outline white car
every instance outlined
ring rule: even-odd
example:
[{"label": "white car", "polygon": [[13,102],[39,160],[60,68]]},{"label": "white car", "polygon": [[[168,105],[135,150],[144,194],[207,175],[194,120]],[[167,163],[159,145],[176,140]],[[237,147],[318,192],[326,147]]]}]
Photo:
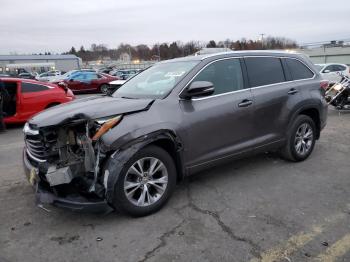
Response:
[{"label": "white car", "polygon": [[330,81],[330,83],[334,83],[340,81],[341,77],[340,77],[339,73],[341,73],[350,77],[350,70],[348,66],[344,64],[332,63],[328,63],[326,64],[317,64],[315,65],[324,79]]},{"label": "white car", "polygon": [[128,80],[116,80],[109,82],[108,92],[106,93],[111,94],[115,92],[113,91],[115,91],[127,81]]},{"label": "white car", "polygon": [[41,74],[36,77],[37,80],[40,81],[45,82],[49,81],[58,76],[62,73],[58,72],[55,72],[51,71],[52,72],[46,72]]}]

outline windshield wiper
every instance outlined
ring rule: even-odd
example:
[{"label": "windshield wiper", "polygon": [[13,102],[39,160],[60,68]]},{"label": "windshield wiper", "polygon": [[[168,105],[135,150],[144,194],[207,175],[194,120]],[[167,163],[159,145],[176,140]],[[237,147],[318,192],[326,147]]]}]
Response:
[{"label": "windshield wiper", "polygon": [[138,99],[140,98],[130,97],[123,96],[120,98],[129,99]]}]

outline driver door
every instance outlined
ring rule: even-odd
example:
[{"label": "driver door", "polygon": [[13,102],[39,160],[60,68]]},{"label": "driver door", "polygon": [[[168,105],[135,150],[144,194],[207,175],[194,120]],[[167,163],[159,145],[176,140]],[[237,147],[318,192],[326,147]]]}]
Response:
[{"label": "driver door", "polygon": [[218,161],[250,150],[254,147],[252,141],[254,132],[253,123],[253,97],[250,89],[245,89],[246,85],[244,79],[241,67],[241,62],[239,58],[230,58],[216,61],[206,66],[192,81],[208,81],[213,83],[215,90],[213,95],[202,97],[195,97],[190,100],[180,100],[180,104],[183,112],[183,121],[187,135],[184,145],[188,145],[185,150],[186,165],[192,170],[200,169],[212,165]]},{"label": "driver door", "polygon": [[84,82],[85,78],[84,74],[80,73],[81,74],[75,74],[69,79],[67,85],[68,83],[69,88],[73,91],[80,91],[84,90]]}]

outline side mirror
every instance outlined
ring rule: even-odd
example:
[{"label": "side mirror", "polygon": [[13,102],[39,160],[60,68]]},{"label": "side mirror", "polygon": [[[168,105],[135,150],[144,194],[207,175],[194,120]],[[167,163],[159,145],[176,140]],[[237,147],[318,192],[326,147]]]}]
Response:
[{"label": "side mirror", "polygon": [[330,70],[326,69],[328,70],[324,70],[323,73],[330,73]]},{"label": "side mirror", "polygon": [[214,93],[214,86],[212,82],[204,81],[194,81],[196,82],[192,82],[182,93],[180,97],[184,99],[190,99],[193,97],[197,97],[210,95]]}]

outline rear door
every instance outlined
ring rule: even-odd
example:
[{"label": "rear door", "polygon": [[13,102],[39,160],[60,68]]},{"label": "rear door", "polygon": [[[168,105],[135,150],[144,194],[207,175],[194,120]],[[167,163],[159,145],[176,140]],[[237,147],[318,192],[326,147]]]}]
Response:
[{"label": "rear door", "polygon": [[257,146],[261,146],[280,141],[285,137],[285,133],[289,119],[290,111],[294,104],[300,101],[300,95],[299,88],[291,81],[288,82],[288,76],[283,68],[281,59],[277,57],[245,57],[245,62],[247,69],[248,77],[251,89],[254,99],[254,124]]},{"label": "rear door", "polygon": [[94,73],[92,73],[89,75],[90,79],[90,87],[88,87],[94,90],[99,90],[100,86],[104,83],[106,82],[106,77],[100,74]]},{"label": "rear door", "polygon": [[253,126],[253,99],[250,90],[246,88],[244,81],[244,76],[239,58],[230,58],[212,62],[202,69],[192,81],[208,81],[213,83],[215,90],[214,94],[209,96],[187,100],[181,100],[180,104],[183,111],[183,123],[187,128],[188,135],[184,144],[186,145],[185,154],[186,161],[192,170],[205,166],[210,165],[218,160],[247,150],[251,148],[251,139],[254,131]]}]

